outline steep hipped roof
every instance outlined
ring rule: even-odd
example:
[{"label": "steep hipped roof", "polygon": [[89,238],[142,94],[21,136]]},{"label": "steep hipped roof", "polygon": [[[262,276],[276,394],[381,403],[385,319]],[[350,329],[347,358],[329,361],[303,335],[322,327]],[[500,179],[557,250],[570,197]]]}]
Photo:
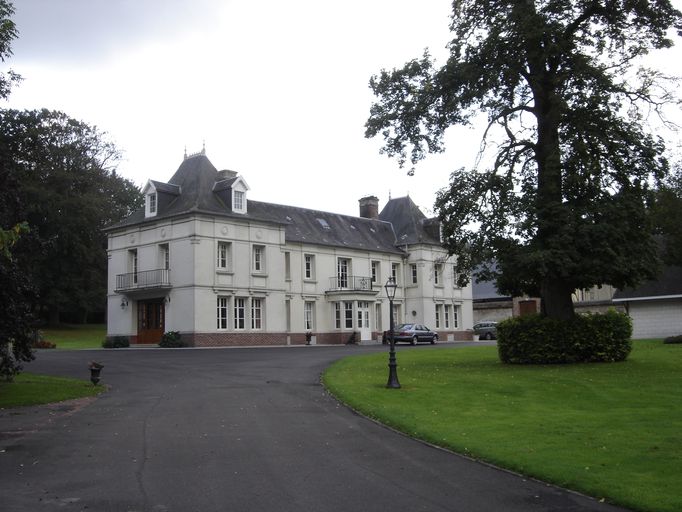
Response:
[{"label": "steep hipped roof", "polygon": [[430,220],[423,214],[409,196],[405,197],[390,199],[384,207],[379,215],[379,219],[388,222],[392,223],[397,239],[398,245],[406,245],[423,243],[440,245],[439,239],[433,236],[427,231],[425,227]]},{"label": "steep hipped roof", "polygon": [[200,154],[188,158],[184,161],[167,184],[153,182],[157,192],[178,191],[167,204],[159,201],[158,213],[153,218],[145,218],[145,209],[141,208],[122,221],[105,229],[110,231],[148,222],[156,222],[162,219],[193,213],[204,213],[216,216],[280,224],[285,226],[285,234],[287,242],[296,242],[402,254],[401,250],[396,247],[396,237],[392,225],[381,220],[369,219],[276,204],[249,200],[247,213],[243,214],[232,212],[216,193],[231,186],[238,178],[220,179],[218,172],[205,155]]},{"label": "steep hipped roof", "polygon": [[667,266],[663,270],[658,279],[644,282],[640,286],[633,288],[628,288],[621,290],[617,290],[613,298],[613,302],[619,302],[649,300],[654,300],[666,298],[675,298],[682,297],[682,267],[678,266]]}]

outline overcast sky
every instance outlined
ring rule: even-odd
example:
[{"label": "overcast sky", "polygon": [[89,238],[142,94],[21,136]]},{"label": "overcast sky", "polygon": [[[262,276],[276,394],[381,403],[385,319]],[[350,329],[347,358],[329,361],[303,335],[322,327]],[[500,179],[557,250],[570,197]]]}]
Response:
[{"label": "overcast sky", "polygon": [[[450,0],[348,0],[341,2],[309,0],[14,0],[19,38],[13,42],[13,57],[6,64],[24,77],[6,105],[15,108],[45,108],[61,110],[108,133],[124,155],[118,172],[142,186],[148,179],[168,181],[182,161],[185,147],[189,153],[200,151],[205,141],[206,153],[216,168],[237,170],[252,188],[248,198],[354,215],[358,214],[358,198],[371,194],[378,196],[381,209],[389,197],[409,196],[430,215],[437,190],[447,185],[452,170],[474,163],[481,131],[457,129],[450,133],[447,153],[427,157],[411,178],[394,161],[379,153],[380,141],[364,139],[364,126],[372,99],[368,79],[383,68],[399,67],[428,48],[443,63],[448,36]],[[667,57],[679,70],[680,60]]]}]

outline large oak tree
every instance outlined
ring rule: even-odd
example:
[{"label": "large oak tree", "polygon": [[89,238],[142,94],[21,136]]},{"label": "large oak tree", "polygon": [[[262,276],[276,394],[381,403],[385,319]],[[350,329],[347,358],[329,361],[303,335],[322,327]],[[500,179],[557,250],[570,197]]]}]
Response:
[{"label": "large oak tree", "polygon": [[[457,256],[463,282],[478,265],[484,264],[478,277],[495,279],[501,293],[541,295],[545,315],[569,319],[573,314],[571,295],[575,289],[604,284],[625,287],[653,276],[658,263],[646,206],[651,184],[668,174],[664,143],[647,131],[646,116],[673,100],[662,86],[666,78],[654,71],[634,66],[650,51],[672,46],[670,31],[682,28],[682,15],[666,0],[645,1],[639,0],[486,0],[453,1],[448,61],[438,68],[428,53],[398,69],[383,71],[369,82],[377,98],[366,124],[367,137],[384,136],[384,152],[399,159],[401,166],[409,159],[414,165],[428,153],[442,151],[444,135],[449,126],[467,124],[483,112],[489,124],[485,135],[496,134],[494,154],[486,168],[456,170],[449,185],[437,197],[436,208],[443,225],[444,245]],[[497,267],[485,267],[495,259]]]}]

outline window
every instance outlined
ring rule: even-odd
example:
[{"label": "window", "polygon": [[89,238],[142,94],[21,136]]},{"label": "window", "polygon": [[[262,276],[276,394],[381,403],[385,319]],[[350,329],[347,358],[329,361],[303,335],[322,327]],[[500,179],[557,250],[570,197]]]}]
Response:
[{"label": "window", "polygon": [[133,249],[128,251],[129,259],[129,269],[132,275],[132,283],[137,285],[138,279],[138,264],[137,249]]},{"label": "window", "polygon": [[228,329],[228,297],[217,297],[217,329]]},{"label": "window", "polygon": [[258,330],[262,329],[262,299],[258,298],[251,298],[251,329]]},{"label": "window", "polygon": [[334,303],[335,315],[335,327],[338,329],[342,328],[341,327],[341,305],[338,301]]},{"label": "window", "polygon": [[217,268],[226,270],[229,268],[230,242],[223,242],[219,241],[217,248],[217,262],[216,264]]},{"label": "window", "polygon": [[235,298],[234,303],[234,329],[241,330],[245,329],[245,309],[246,298]]},{"label": "window", "polygon": [[372,261],[371,264],[371,277],[372,283],[376,283],[379,282],[380,278],[379,271],[380,266],[380,262],[378,261]]},{"label": "window", "polygon": [[242,191],[235,190],[234,195],[233,210],[239,211],[243,211],[244,209],[244,205],[245,193]]},{"label": "window", "polygon": [[417,284],[418,281],[417,280],[418,275],[417,272],[417,266],[416,264],[412,264],[410,265],[411,271],[412,284]]},{"label": "window", "polygon": [[392,263],[391,266],[391,276],[394,280],[396,284],[399,284],[399,278],[398,280],[399,274],[399,263]]},{"label": "window", "polygon": [[305,274],[304,272],[305,279],[314,279],[315,275],[314,255],[306,254],[304,256]]},{"label": "window", "polygon": [[261,273],[265,271],[265,246],[253,246],[253,271],[256,272]]},{"label": "window", "polygon": [[314,302],[306,301],[304,304],[304,329],[307,331],[312,331],[314,328]]},{"label": "window", "polygon": [[286,252],[284,253],[285,265],[285,280],[291,280],[291,263],[290,252]]},{"label": "window", "polygon": [[167,270],[169,269],[169,244],[159,244],[159,258],[160,268]]},{"label": "window", "polygon": [[350,260],[345,258],[339,258],[337,264],[337,268],[338,288],[348,288],[349,281],[348,278],[349,278]]},{"label": "window", "polygon": [[444,308],[444,327],[447,329],[451,328],[450,327],[450,310],[451,306],[449,305],[445,305]]},{"label": "window", "polygon": [[459,288],[458,281],[459,276],[457,270],[457,266],[455,265],[452,266],[453,283],[453,287],[458,288]]},{"label": "window", "polygon": [[441,285],[441,279],[442,265],[440,264],[435,264],[434,267],[434,284],[437,285]]},{"label": "window", "polygon": [[459,312],[460,306],[454,306],[453,309],[453,328],[455,328],[455,329],[459,328]]},{"label": "window", "polygon": [[441,313],[442,305],[436,305],[435,308],[435,328],[437,329],[441,328]]},{"label": "window", "polygon": [[150,215],[152,215],[156,214],[157,210],[157,194],[155,193],[148,194],[149,210]]},{"label": "window", "polygon": [[344,302],[344,308],[345,328],[353,329],[353,302]]}]

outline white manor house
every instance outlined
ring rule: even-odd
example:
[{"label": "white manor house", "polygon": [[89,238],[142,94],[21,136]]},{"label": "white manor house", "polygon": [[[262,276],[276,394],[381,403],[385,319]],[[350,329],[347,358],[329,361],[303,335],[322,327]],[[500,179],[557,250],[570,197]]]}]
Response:
[{"label": "white manor house", "polygon": [[426,218],[409,197],[390,199],[380,213],[378,199],[372,196],[359,199],[359,217],[249,200],[249,187],[243,177],[232,171],[217,171],[203,152],[186,157],[168,183],[149,180],[143,190],[146,205],[119,223],[108,227],[108,337],[126,336],[132,344],[158,343],[164,331],[180,331],[183,341],[193,346],[268,345],[306,344],[306,333],[312,333],[312,343],[332,344],[381,339],[382,332],[389,329],[389,302],[383,287],[390,276],[399,284],[394,301],[395,323],[412,322],[424,324],[438,332],[440,341],[470,339],[473,320],[471,285],[460,289],[456,284],[456,264],[439,244],[439,221]]}]

